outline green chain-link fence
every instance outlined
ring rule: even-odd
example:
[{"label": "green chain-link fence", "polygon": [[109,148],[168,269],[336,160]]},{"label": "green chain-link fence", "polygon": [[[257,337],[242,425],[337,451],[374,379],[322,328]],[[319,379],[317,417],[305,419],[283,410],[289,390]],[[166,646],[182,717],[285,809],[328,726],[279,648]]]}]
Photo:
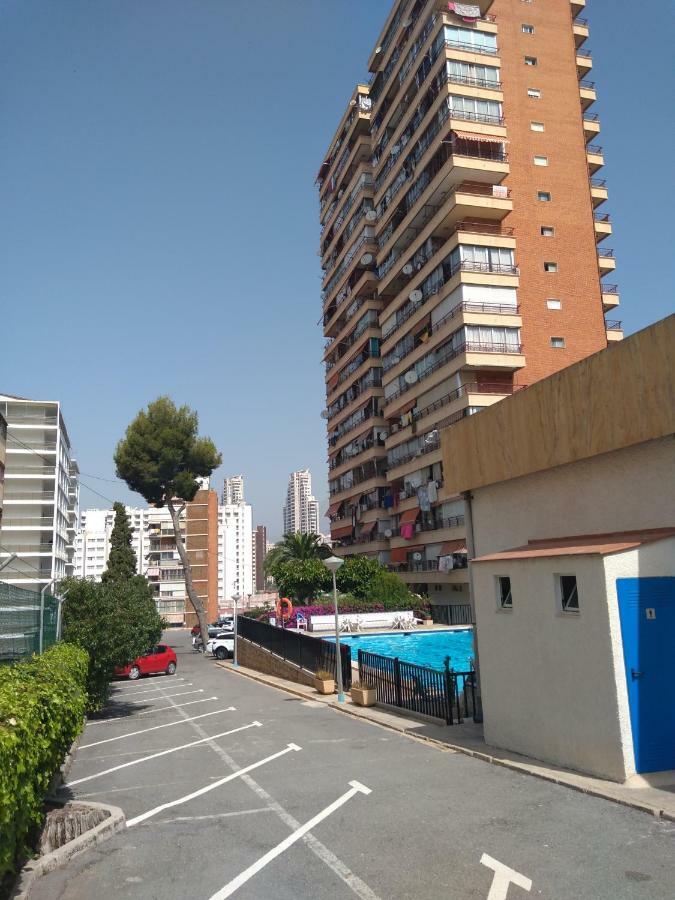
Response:
[{"label": "green chain-link fence", "polygon": [[[19,659],[40,651],[40,611],[41,599],[40,592],[25,589],[0,581],[0,663]],[[43,627],[43,651],[56,642],[59,601],[52,595],[45,593],[44,600]]]}]

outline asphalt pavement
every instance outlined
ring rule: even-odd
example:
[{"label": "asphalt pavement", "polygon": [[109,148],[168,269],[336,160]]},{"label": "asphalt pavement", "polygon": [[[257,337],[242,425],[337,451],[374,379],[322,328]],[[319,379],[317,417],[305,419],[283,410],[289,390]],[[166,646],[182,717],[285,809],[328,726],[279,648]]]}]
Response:
[{"label": "asphalt pavement", "polygon": [[559,900],[663,900],[675,899],[675,824],[500,767],[431,746],[244,678],[191,651],[188,633],[172,631],[164,639],[178,654],[178,674],[116,682],[105,716],[87,724],[68,777],[65,796],[114,804],[125,810],[128,828],[36,882],[31,900],[102,900],[200,898],[207,900],[334,900],[358,897],[364,900],[518,900],[529,896]]}]

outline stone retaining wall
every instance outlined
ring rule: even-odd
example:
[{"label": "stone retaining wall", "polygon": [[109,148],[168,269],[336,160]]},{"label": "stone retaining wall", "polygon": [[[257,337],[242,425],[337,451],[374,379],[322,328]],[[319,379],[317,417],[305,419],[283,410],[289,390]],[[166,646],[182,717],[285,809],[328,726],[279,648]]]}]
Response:
[{"label": "stone retaining wall", "polygon": [[239,663],[244,666],[266,674],[281,678],[297,683],[314,686],[314,675],[295,664],[282,659],[269,651],[252,643],[245,638],[237,637],[237,658]]}]

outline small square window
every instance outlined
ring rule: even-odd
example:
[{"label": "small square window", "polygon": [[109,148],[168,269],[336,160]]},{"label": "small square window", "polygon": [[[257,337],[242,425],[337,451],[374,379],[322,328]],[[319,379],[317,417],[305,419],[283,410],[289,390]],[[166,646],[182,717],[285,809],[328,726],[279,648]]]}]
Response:
[{"label": "small square window", "polygon": [[530,127],[532,131],[537,132],[544,132],[545,128],[544,123],[541,122],[531,121]]},{"label": "small square window", "polygon": [[498,600],[499,608],[504,609],[512,609],[512,594],[510,577],[506,576],[497,576]]},{"label": "small square window", "polygon": [[559,595],[562,612],[571,612],[578,613],[580,608],[579,603],[577,580],[575,575],[558,575]]},{"label": "small square window", "polygon": [[525,56],[524,59],[525,65],[534,67],[538,65],[538,59],[535,57],[529,56]]},{"label": "small square window", "polygon": [[554,227],[550,226],[541,226],[540,230],[541,236],[548,237],[553,237],[555,232]]},{"label": "small square window", "polygon": [[522,24],[521,27],[522,32],[526,34],[534,34],[535,32],[535,28],[533,25],[529,24]]},{"label": "small square window", "polygon": [[562,309],[562,301],[558,299],[549,299],[546,301],[548,309],[554,310],[558,310]]},{"label": "small square window", "polygon": [[551,337],[550,342],[552,348],[561,349],[565,348],[565,339],[562,337]]},{"label": "small square window", "polygon": [[538,191],[537,197],[539,201],[546,202],[551,202],[551,193],[546,191]]},{"label": "small square window", "polygon": [[539,89],[528,88],[527,93],[528,97],[535,99],[541,99],[541,90]]},{"label": "small square window", "polygon": [[546,261],[544,264],[544,271],[551,273],[556,273],[558,270],[558,266],[556,262]]},{"label": "small square window", "polygon": [[548,156],[534,156],[534,165],[543,167],[548,166]]}]

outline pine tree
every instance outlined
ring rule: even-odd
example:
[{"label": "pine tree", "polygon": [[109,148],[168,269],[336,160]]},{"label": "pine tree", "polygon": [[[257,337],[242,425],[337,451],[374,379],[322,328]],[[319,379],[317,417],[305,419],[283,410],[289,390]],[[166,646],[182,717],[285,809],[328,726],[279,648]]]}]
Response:
[{"label": "pine tree", "polygon": [[115,519],[111,536],[111,547],[106,570],[102,574],[102,582],[115,582],[127,580],[137,575],[137,564],[136,555],[131,545],[132,532],[124,505],[118,501],[112,505],[115,512]]}]

